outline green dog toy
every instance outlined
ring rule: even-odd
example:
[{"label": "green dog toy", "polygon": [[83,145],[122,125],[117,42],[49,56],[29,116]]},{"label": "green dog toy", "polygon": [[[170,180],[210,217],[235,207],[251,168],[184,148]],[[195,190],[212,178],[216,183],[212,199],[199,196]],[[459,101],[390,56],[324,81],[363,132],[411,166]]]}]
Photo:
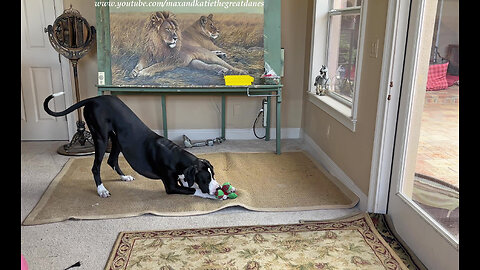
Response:
[{"label": "green dog toy", "polygon": [[238,197],[238,194],[236,194],[236,190],[229,182],[225,182],[222,186],[222,187],[217,188],[215,195],[217,198],[218,199],[222,200],[229,199],[234,199]]}]

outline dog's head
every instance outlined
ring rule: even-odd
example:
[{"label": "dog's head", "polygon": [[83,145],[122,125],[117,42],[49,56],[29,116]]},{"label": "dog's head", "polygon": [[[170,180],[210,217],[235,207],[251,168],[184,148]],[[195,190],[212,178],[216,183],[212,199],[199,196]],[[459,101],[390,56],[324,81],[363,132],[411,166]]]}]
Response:
[{"label": "dog's head", "polygon": [[198,162],[195,164],[186,168],[184,172],[184,179],[188,184],[189,187],[191,187],[196,183],[200,189],[203,193],[207,193],[213,196],[216,190],[220,186],[214,177],[214,169],[208,160],[204,159],[198,159]]}]

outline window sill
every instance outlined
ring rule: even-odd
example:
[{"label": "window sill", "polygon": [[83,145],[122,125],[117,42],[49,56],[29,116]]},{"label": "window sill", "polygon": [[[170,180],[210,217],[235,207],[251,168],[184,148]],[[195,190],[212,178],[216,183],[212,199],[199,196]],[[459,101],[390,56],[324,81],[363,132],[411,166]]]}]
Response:
[{"label": "window sill", "polygon": [[352,109],[331,97],[327,96],[319,96],[314,94],[310,92],[307,92],[308,96],[308,100],[345,126],[353,132],[355,132],[356,120],[352,118]]}]

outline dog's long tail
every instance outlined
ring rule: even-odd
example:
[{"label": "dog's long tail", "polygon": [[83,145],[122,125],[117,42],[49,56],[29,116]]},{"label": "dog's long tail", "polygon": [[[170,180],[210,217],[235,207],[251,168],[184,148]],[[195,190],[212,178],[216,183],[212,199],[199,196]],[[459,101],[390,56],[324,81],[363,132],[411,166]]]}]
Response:
[{"label": "dog's long tail", "polygon": [[65,110],[60,112],[56,112],[52,111],[48,108],[48,105],[49,101],[55,97],[60,96],[64,94],[64,92],[59,92],[48,96],[44,101],[43,105],[44,109],[49,115],[57,117],[66,115],[67,114],[85,105],[90,99],[86,99],[79,102],[71,106]]}]

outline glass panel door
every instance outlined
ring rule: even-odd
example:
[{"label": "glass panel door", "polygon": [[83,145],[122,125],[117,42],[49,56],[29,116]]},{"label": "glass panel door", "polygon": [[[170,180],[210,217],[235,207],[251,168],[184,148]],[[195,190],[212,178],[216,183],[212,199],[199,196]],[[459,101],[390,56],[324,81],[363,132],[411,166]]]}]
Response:
[{"label": "glass panel door", "polygon": [[407,244],[429,269],[458,269],[459,177],[458,136],[459,76],[458,72],[459,68],[458,54],[459,47],[458,34],[458,0],[412,0],[409,12],[399,15],[399,23],[408,23],[409,28],[406,42],[403,74],[395,135],[395,141],[388,208],[387,212],[391,217],[397,231]]},{"label": "glass panel door", "polygon": [[429,63],[427,74],[427,82],[419,130],[420,135],[416,155],[415,174],[405,182],[404,188],[410,191],[410,198],[424,210],[455,238],[458,243],[459,232],[458,228],[459,220],[459,88],[459,0],[439,0],[437,5]]}]

